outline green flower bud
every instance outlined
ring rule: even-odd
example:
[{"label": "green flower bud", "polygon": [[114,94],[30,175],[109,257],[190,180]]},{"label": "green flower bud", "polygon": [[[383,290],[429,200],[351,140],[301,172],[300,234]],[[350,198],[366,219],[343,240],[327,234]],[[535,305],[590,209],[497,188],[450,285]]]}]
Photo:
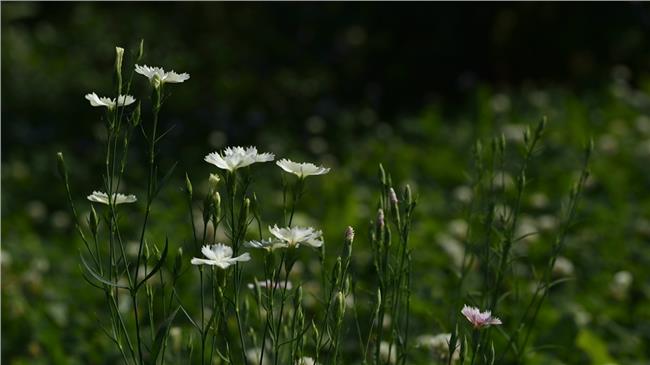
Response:
[{"label": "green flower bud", "polygon": [[176,278],[180,274],[183,262],[182,259],[183,255],[183,251],[182,247],[179,247],[177,253],[174,264],[173,269],[173,277]]},{"label": "green flower bud", "polygon": [[339,321],[343,318],[345,311],[346,307],[345,298],[344,294],[340,291],[339,291],[336,296],[337,317]]},{"label": "green flower bud", "polygon": [[115,47],[116,54],[115,63],[115,69],[118,85],[118,87],[121,93],[122,83],[122,67],[123,61],[124,49],[120,47]]},{"label": "green flower bud", "polygon": [[217,174],[212,174],[212,172],[209,176],[209,183],[210,191],[216,191],[218,187],[218,183],[219,183],[221,179],[220,178]]},{"label": "green flower bud", "polygon": [[62,180],[67,181],[67,170],[65,164],[64,157],[62,152],[58,152],[57,155],[57,167],[58,173]]},{"label": "green flower bud", "polygon": [[380,181],[384,186],[387,185],[387,177],[386,173],[382,164],[379,164],[379,177]]},{"label": "green flower bud", "polygon": [[191,200],[193,195],[193,190],[191,182],[187,173],[185,174],[186,192],[188,196],[189,197],[187,198]]},{"label": "green flower bud", "polygon": [[141,105],[139,101],[138,101],[132,113],[131,118],[130,120],[133,127],[137,127],[140,124],[141,120]]},{"label": "green flower bud", "polygon": [[218,220],[221,215],[221,197],[219,192],[215,191],[212,195],[212,199],[213,217],[214,219]]},{"label": "green flower bud", "polygon": [[140,44],[139,42],[138,54],[137,52],[136,62],[139,62],[142,58],[144,55],[144,39],[141,39]]},{"label": "green flower bud", "polygon": [[295,290],[294,295],[294,307],[297,308],[301,307],[302,303],[303,290],[301,285]]}]

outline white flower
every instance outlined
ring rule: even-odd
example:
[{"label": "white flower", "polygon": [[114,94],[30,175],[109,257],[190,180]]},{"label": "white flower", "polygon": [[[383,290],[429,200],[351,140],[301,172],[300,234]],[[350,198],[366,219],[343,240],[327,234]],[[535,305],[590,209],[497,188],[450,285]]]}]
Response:
[{"label": "white flower", "polygon": [[92,92],[94,93],[84,95],[86,100],[87,99],[93,107],[106,107],[109,109],[115,108],[116,104],[120,106],[127,106],[135,102],[135,99],[130,95],[120,95],[117,99],[117,103],[116,103],[116,99],[112,99],[107,97],[99,97],[96,93]]},{"label": "white flower", "polygon": [[296,175],[301,178],[314,175],[322,175],[328,173],[330,170],[330,168],[326,168],[322,166],[317,166],[311,163],[299,163],[286,159],[279,160],[275,163],[285,171]]},{"label": "white flower", "polygon": [[482,312],[477,308],[464,305],[464,306],[461,312],[473,326],[477,329],[492,325],[501,325],[502,323],[500,319],[491,315],[491,311]]},{"label": "white flower", "polygon": [[258,153],[256,148],[251,146],[252,147],[245,148],[237,146],[238,147],[229,147],[224,149],[222,153],[214,152],[207,155],[204,159],[207,162],[225,170],[232,171],[242,167],[248,166],[254,163],[272,161],[276,157],[271,153]]},{"label": "white flower", "polygon": [[[132,203],[137,201],[136,195],[125,195],[120,193],[116,194],[115,193],[110,197],[114,205],[126,203]],[[94,202],[109,205],[109,198],[107,194],[103,192],[97,191],[92,191],[94,192],[86,198],[92,202]]]},{"label": "white flower", "polygon": [[256,241],[250,241],[244,242],[244,246],[251,248],[260,249],[264,249],[268,251],[272,251],[278,248],[283,248],[288,246],[283,242],[279,241],[276,239],[271,239],[266,240]]},{"label": "white flower", "polygon": [[204,264],[209,265],[214,265],[224,269],[228,268],[231,265],[238,261],[244,262],[250,260],[250,256],[249,253],[245,253],[237,257],[232,257],[233,253],[231,247],[221,244],[210,245],[203,246],[201,251],[207,259],[196,258],[192,258],[191,264],[196,265],[200,265]]},{"label": "white flower", "polygon": [[318,231],[311,227],[294,227],[280,228],[276,225],[273,227],[268,227],[271,234],[281,241],[287,246],[292,247],[297,247],[301,244],[305,244],[317,248],[323,245],[322,236],[322,231]]},{"label": "white flower", "polygon": [[248,247],[265,249],[271,251],[277,248],[298,247],[302,244],[305,244],[315,248],[323,246],[322,231],[318,231],[311,227],[293,227],[279,228],[276,224],[272,227],[269,226],[269,230],[274,237],[267,240],[245,242],[244,245]]},{"label": "white flower", "polygon": [[303,357],[297,361],[296,364],[297,365],[315,365],[317,364],[313,358],[309,357]]},{"label": "white flower", "polygon": [[385,362],[392,364],[396,363],[396,354],[397,350],[398,349],[394,348],[391,349],[391,345],[387,342],[385,341],[381,341],[379,347],[379,354],[382,361]]},{"label": "white flower", "polygon": [[189,79],[190,75],[186,73],[179,74],[173,71],[165,72],[163,68],[157,67],[150,67],[146,65],[142,66],[135,64],[135,71],[140,74],[148,78],[153,86],[157,88],[161,85],[167,83],[181,83]]},{"label": "white flower", "polygon": [[254,289],[257,283],[258,287],[265,288],[272,288],[276,287],[279,288],[283,288],[286,286],[286,290],[291,290],[293,286],[291,282],[289,281],[284,282],[279,282],[274,285],[274,283],[270,280],[267,280],[263,281],[256,281],[256,283],[251,283],[247,284],[249,289]]}]

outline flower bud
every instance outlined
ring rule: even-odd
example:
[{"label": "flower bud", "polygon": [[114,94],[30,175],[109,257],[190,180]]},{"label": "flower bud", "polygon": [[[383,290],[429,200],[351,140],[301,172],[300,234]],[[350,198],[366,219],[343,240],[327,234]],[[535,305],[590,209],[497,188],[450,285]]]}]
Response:
[{"label": "flower bud", "polygon": [[303,290],[301,285],[300,284],[294,294],[294,307],[297,308],[301,307],[302,303]]},{"label": "flower bud", "polygon": [[209,186],[211,191],[216,191],[218,187],[218,183],[220,182],[220,177],[216,174],[212,174],[212,172],[209,176]]},{"label": "flower bud", "polygon": [[413,202],[412,192],[410,187],[411,186],[407,184],[404,191],[405,200],[407,205],[410,206]]},{"label": "flower bud", "polygon": [[354,231],[353,229],[350,225],[346,230],[345,234],[344,251],[344,256],[346,260],[346,268],[349,263],[350,257],[351,259],[352,250],[352,246],[354,239]]},{"label": "flower bud", "polygon": [[139,101],[138,102],[132,113],[131,118],[131,123],[133,127],[137,127],[140,123],[141,119],[141,105]]},{"label": "flower bud", "polygon": [[89,220],[89,224],[91,232],[95,237],[97,234],[98,229],[99,221],[97,214],[92,204],[91,205],[91,210]]},{"label": "flower bud", "polygon": [[376,222],[378,230],[383,230],[383,228],[385,224],[385,218],[383,209],[379,208],[377,214],[377,222]]},{"label": "flower bud", "polygon": [[65,181],[67,180],[67,170],[65,164],[64,157],[62,152],[58,152],[57,155],[57,168],[60,178]]},{"label": "flower bud", "polygon": [[382,164],[379,164],[379,175],[380,181],[384,187],[387,183],[386,173]]},{"label": "flower bud", "polygon": [[141,60],[144,54],[144,39],[141,39],[138,50],[137,56],[136,58],[138,63]]},{"label": "flower bud", "polygon": [[391,187],[389,190],[389,196],[390,202],[394,205],[398,204],[398,199],[394,189]]},{"label": "flower bud", "polygon": [[191,182],[187,173],[185,174],[186,192],[188,196],[189,197],[187,198],[191,200],[193,195],[193,190]]},{"label": "flower bud", "polygon": [[121,92],[122,82],[122,65],[123,61],[124,49],[121,47],[115,47],[116,54],[115,63],[115,70],[117,78],[118,86],[118,87]]},{"label": "flower bud", "polygon": [[342,260],[340,256],[336,258],[338,259],[337,260],[331,274],[331,283],[335,284],[335,283],[339,282],[340,277],[341,279],[342,271]]},{"label": "flower bud", "polygon": [[345,311],[346,307],[345,298],[344,294],[340,291],[339,291],[336,296],[337,320],[338,318],[339,322],[343,318]]},{"label": "flower bud", "polygon": [[177,253],[174,264],[173,269],[173,275],[175,279],[179,274],[180,274],[182,266],[182,261],[183,251],[182,247],[179,247]]},{"label": "flower bud", "polygon": [[219,192],[215,191],[212,195],[213,218],[218,219],[221,215],[221,197]]},{"label": "flower bud", "polygon": [[355,233],[353,227],[349,226],[346,229],[345,234],[345,238],[346,244],[348,241],[351,245],[354,239],[354,235]]}]

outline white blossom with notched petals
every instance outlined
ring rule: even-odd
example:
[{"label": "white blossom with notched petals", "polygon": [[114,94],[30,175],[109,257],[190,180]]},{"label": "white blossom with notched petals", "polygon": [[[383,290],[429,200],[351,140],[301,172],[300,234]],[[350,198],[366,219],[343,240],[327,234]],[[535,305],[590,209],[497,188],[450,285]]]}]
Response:
[{"label": "white blossom with notched petals", "polygon": [[85,99],[87,99],[93,107],[106,107],[109,109],[114,109],[116,105],[123,106],[127,106],[135,102],[135,98],[130,95],[120,95],[117,99],[113,99],[106,97],[100,97],[94,92],[85,95]]},{"label": "white blossom with notched petals", "polygon": [[197,258],[192,258],[191,264],[196,265],[203,265],[203,264],[215,266],[225,269],[236,262],[244,262],[250,260],[250,253],[245,253],[237,257],[232,257],[233,252],[231,247],[221,244],[210,245],[203,246],[201,251],[207,259]]},{"label": "white blossom with notched petals", "polygon": [[279,160],[275,163],[285,171],[296,175],[301,178],[314,175],[322,175],[328,173],[331,169],[321,166],[317,166],[311,163],[299,163],[286,159]]},{"label": "white blossom with notched petals", "polygon": [[[118,193],[116,195],[115,193],[111,195],[111,200],[115,206],[116,205],[126,203],[132,203],[137,201],[136,195],[126,195]],[[103,192],[97,191],[92,191],[94,192],[86,198],[92,202],[94,202],[109,205],[109,198],[107,194]]]},{"label": "white blossom with notched petals", "polygon": [[235,147],[229,147],[224,149],[222,153],[214,152],[207,155],[204,159],[207,162],[214,165],[223,170],[234,171],[239,168],[248,166],[254,163],[272,161],[276,157],[271,153],[258,153],[257,148],[252,146],[247,148],[237,146]]},{"label": "white blossom with notched petals", "polygon": [[189,79],[190,75],[187,73],[183,73],[179,74],[173,71],[165,72],[163,68],[157,67],[152,67],[145,65],[141,66],[139,65],[135,65],[135,71],[140,74],[148,78],[152,85],[156,88],[163,84],[168,83],[181,83]]},{"label": "white blossom with notched petals", "polygon": [[287,227],[281,228],[276,225],[272,227],[269,226],[269,230],[273,236],[273,237],[267,240],[245,242],[244,245],[251,248],[260,248],[269,251],[279,248],[298,247],[302,244],[317,248],[323,246],[322,231],[309,227]]}]

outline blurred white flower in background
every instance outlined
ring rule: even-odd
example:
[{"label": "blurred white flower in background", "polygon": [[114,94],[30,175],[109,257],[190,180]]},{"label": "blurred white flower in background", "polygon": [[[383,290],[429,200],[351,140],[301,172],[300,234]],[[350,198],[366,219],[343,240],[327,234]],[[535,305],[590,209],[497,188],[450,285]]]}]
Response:
[{"label": "blurred white flower in background", "polygon": [[93,107],[106,107],[109,109],[115,109],[116,105],[123,106],[127,106],[135,102],[135,98],[130,95],[120,95],[117,99],[113,99],[106,97],[100,97],[95,93],[85,94],[85,99],[87,99]]},{"label": "blurred white flower in background", "polygon": [[330,168],[326,168],[322,166],[317,166],[311,163],[299,163],[286,159],[279,160],[275,163],[285,171],[293,174],[301,178],[309,176],[327,174],[330,170]]},{"label": "blurred white flower in background", "polygon": [[[451,340],[451,333],[442,333],[435,335],[424,335],[420,336],[416,339],[416,343],[418,347],[425,348],[431,351],[434,357],[440,360],[446,360],[449,356],[449,344]],[[452,356],[452,361],[455,361],[459,359],[460,344],[457,343]]]},{"label": "blurred white flower in background", "polygon": [[227,147],[222,153],[214,152],[207,155],[204,159],[207,162],[214,165],[223,170],[234,171],[239,168],[248,166],[254,163],[273,161],[275,157],[273,153],[258,153],[257,148],[252,146],[247,148],[238,146],[234,147]]},{"label": "blurred white flower in background", "polygon": [[232,257],[233,252],[231,247],[221,244],[210,245],[203,246],[201,251],[207,259],[196,258],[192,258],[191,264],[196,265],[200,265],[204,264],[213,266],[217,266],[223,269],[227,268],[231,265],[238,261],[243,262],[250,260],[250,253],[245,253],[236,257]]},{"label": "blurred white flower in background", "polygon": [[189,79],[190,75],[186,73],[179,74],[173,71],[165,72],[163,68],[157,67],[152,67],[145,65],[141,66],[136,64],[135,69],[136,73],[140,74],[148,78],[152,85],[156,88],[166,83],[181,83]]},{"label": "blurred white flower in background", "polygon": [[[115,206],[116,205],[126,203],[132,203],[137,201],[136,195],[126,195],[118,193],[116,195],[115,193],[111,195],[111,200]],[[109,199],[107,194],[103,192],[97,191],[93,191],[93,193],[87,197],[88,201],[109,205]]]}]

